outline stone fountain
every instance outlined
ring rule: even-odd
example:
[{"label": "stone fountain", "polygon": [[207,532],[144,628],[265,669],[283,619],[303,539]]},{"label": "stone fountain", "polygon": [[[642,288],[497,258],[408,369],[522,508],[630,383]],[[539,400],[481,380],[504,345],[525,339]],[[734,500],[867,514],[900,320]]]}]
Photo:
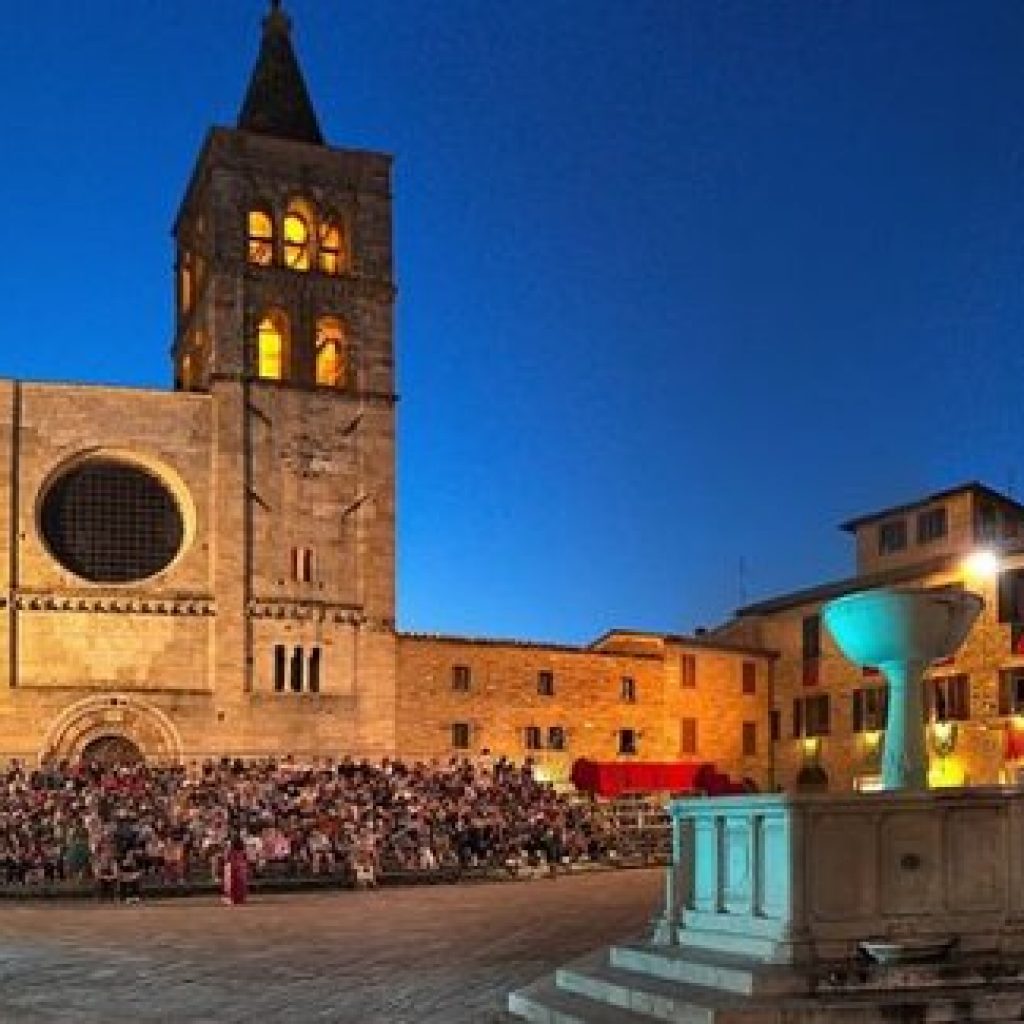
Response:
[{"label": "stone fountain", "polygon": [[964,590],[883,589],[853,594],[830,602],[823,610],[823,620],[843,654],[858,666],[880,669],[889,684],[887,725],[884,742],[882,787],[885,791],[927,789],[927,759],[922,702],[924,672],[933,661],[951,657],[964,641],[984,605],[981,596]]},{"label": "stone fountain", "polygon": [[1024,1020],[1024,791],[1006,787],[928,791],[922,678],[929,663],[955,653],[984,605],[980,596],[959,590],[879,589],[840,598],[823,608],[824,620],[841,651],[857,665],[880,668],[891,690],[880,793],[777,794],[688,799],[672,801],[673,863],[667,872],[665,902],[650,935],[591,954],[510,997],[509,1009],[523,1018],[547,1024],[660,1021],[748,1024],[864,1024],[881,1020],[912,1021]]}]

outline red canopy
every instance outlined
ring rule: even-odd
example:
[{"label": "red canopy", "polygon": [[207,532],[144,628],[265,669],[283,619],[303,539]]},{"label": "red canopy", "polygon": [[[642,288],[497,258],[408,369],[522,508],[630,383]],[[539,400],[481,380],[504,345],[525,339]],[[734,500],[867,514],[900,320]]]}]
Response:
[{"label": "red canopy", "polygon": [[579,758],[573,765],[571,779],[577,789],[604,797],[615,797],[623,793],[650,792],[703,792],[712,796],[745,791],[745,787],[716,770],[714,764],[705,762],[600,762]]}]

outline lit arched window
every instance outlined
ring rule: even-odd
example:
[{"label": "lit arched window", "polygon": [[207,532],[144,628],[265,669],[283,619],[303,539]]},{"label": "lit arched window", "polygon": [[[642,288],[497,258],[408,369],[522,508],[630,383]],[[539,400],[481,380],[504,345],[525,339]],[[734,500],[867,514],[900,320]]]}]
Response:
[{"label": "lit arched window", "polygon": [[283,313],[275,311],[269,313],[262,318],[258,327],[258,375],[261,379],[274,380],[284,379],[287,368],[288,344],[288,322]]},{"label": "lit arched window", "polygon": [[304,217],[297,212],[291,211],[284,218],[284,257],[287,268],[304,271],[310,269],[310,235],[308,223]]},{"label": "lit arched window", "polygon": [[345,364],[344,335],[340,322],[334,318],[322,318],[317,322],[316,335],[316,383],[323,386],[336,387],[344,387],[347,382],[347,368]]},{"label": "lit arched window", "polygon": [[187,354],[182,357],[181,364],[180,381],[182,389],[187,391],[192,389],[193,385],[193,374],[192,359],[191,355]]},{"label": "lit arched window", "polygon": [[319,269],[323,272],[330,274],[339,274],[344,266],[343,239],[341,228],[336,221],[328,220],[321,225],[319,239]]},{"label": "lit arched window", "polygon": [[274,229],[273,220],[269,213],[261,209],[249,211],[248,218],[248,259],[249,263],[261,266],[269,266],[273,264],[274,244]]}]

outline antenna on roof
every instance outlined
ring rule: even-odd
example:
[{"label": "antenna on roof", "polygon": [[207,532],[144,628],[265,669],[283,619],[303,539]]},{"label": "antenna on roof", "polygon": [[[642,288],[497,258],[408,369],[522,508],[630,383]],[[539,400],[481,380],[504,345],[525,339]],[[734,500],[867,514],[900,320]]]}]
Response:
[{"label": "antenna on roof", "polygon": [[747,591],[746,564],[744,556],[740,555],[738,562],[738,591],[739,603],[741,606],[747,604]]}]

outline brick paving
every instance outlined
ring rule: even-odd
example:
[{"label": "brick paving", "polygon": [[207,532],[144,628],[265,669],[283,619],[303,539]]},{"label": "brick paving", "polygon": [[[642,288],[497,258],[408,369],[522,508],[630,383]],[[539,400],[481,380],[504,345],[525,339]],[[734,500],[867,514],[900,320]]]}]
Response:
[{"label": "brick paving", "polygon": [[0,1024],[228,1024],[232,1022],[354,1024],[484,1024],[501,1020],[506,993],[590,949],[643,930],[660,899],[661,871],[646,869],[517,882],[384,889],[379,891],[261,896],[241,908],[225,907],[212,898],[144,902],[136,906],[62,902],[6,902],[0,905]]}]

